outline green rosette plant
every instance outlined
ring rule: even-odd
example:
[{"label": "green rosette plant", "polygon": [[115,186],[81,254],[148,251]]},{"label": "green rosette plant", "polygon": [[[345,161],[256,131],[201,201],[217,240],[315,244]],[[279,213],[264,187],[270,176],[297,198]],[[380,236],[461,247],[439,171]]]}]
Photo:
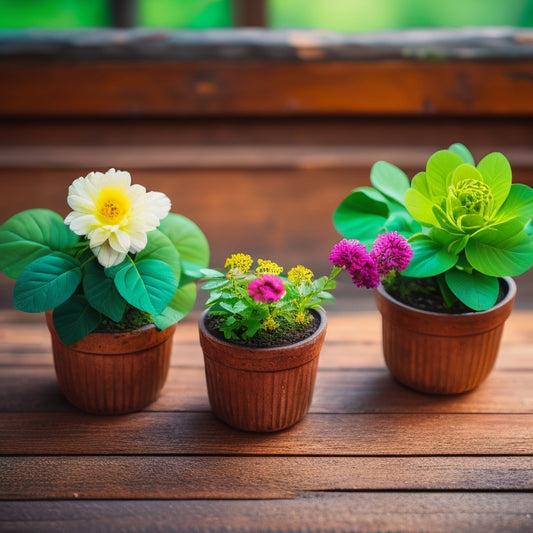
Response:
[{"label": "green rosette plant", "polygon": [[130,173],[111,169],[107,173],[92,172],[84,178],[77,178],[69,188],[68,201],[72,211],[65,219],[50,209],[28,209],[13,216],[0,226],[0,271],[16,280],[13,296],[15,307],[22,311],[35,313],[52,310],[55,329],[64,344],[71,344],[95,330],[117,330],[151,322],[161,330],[184,318],[192,308],[196,298],[196,280],[202,277],[201,270],[208,266],[209,247],[205,236],[196,224],[184,216],[170,212],[170,201],[163,193],[147,192],[141,185],[131,185]]},{"label": "green rosette plant", "polygon": [[454,144],[447,149],[438,151],[429,158],[425,171],[417,173],[411,181],[398,167],[383,161],[377,162],[372,168],[370,176],[372,187],[360,187],[351,192],[339,205],[333,216],[334,225],[345,238],[356,238],[365,244],[386,231],[395,231],[407,238],[413,251],[413,259],[396,282],[406,286],[409,280],[435,279],[445,304],[450,307],[458,300],[470,310],[479,311],[488,309],[496,303],[500,290],[499,277],[517,276],[529,270],[533,264],[533,189],[523,184],[513,184],[511,167],[505,156],[498,152],[488,154],[476,165],[470,152],[463,144]]}]

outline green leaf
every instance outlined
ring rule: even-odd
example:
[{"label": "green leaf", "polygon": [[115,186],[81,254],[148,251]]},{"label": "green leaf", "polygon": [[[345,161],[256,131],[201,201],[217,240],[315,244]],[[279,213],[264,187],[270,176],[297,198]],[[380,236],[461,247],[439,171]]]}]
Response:
[{"label": "green leaf", "polygon": [[458,257],[447,252],[446,248],[442,246],[428,237],[421,235],[409,240],[409,243],[413,251],[413,258],[408,267],[400,274],[405,276],[418,278],[435,276],[444,272],[450,269],[457,263]]},{"label": "green leaf", "polygon": [[452,176],[451,180],[451,184],[455,186],[464,180],[474,180],[482,182],[483,178],[481,174],[474,166],[467,164],[461,164],[454,170]]},{"label": "green leaf", "polygon": [[512,237],[507,239],[496,238],[489,240],[488,238],[483,241],[481,241],[476,234],[476,239],[470,239],[465,249],[466,258],[475,269],[488,276],[504,277],[505,276],[517,276],[529,270],[533,264],[533,241],[532,237],[524,232]]},{"label": "green leaf", "polygon": [[179,253],[181,260],[203,267],[207,267],[209,262],[209,246],[206,237],[197,225],[185,216],[174,213],[170,213],[166,218],[162,220],[158,229],[168,237]]},{"label": "green leaf", "polygon": [[132,262],[115,274],[114,281],[119,293],[130,305],[154,315],[162,313],[174,296],[177,288],[177,280],[171,267],[164,262],[151,259]]},{"label": "green leaf", "polygon": [[433,199],[437,201],[441,198],[447,196],[448,191],[448,187],[450,183],[452,174],[456,167],[464,163],[459,155],[447,150],[441,150],[434,153],[428,160],[426,168],[426,177],[428,189]]},{"label": "green leaf", "polygon": [[458,155],[465,163],[475,166],[475,161],[471,153],[466,146],[460,143],[454,143],[447,149],[450,151]]},{"label": "green leaf", "polygon": [[70,345],[96,329],[100,321],[100,313],[91,307],[86,298],[80,295],[75,295],[54,310],[53,315],[54,326],[60,338],[65,344]]},{"label": "green leaf", "polygon": [[204,278],[208,279],[213,278],[222,278],[226,276],[225,273],[217,271],[218,270],[208,269],[201,269],[201,272]]},{"label": "green leaf", "polygon": [[497,277],[490,276],[474,271],[470,274],[454,268],[445,273],[446,284],[455,296],[468,307],[476,311],[481,311],[486,310],[493,306],[496,302],[499,294],[499,282]]},{"label": "green leaf", "polygon": [[433,208],[435,207],[435,203],[429,198],[420,193],[418,190],[411,188],[406,192],[404,202],[405,200],[405,206],[410,215],[421,224],[430,225],[438,225],[438,222],[435,216]]},{"label": "green leaf", "polygon": [[180,262],[181,258],[179,253],[168,237],[156,229],[147,234],[148,241],[146,247],[135,255],[135,262],[137,263],[144,260],[156,260],[164,263],[173,270],[175,278],[179,282],[181,275],[181,266]]},{"label": "green leaf", "polygon": [[498,152],[493,152],[484,157],[479,163],[477,168],[483,177],[483,180],[491,189],[494,201],[494,211],[496,212],[505,201],[511,189],[512,177],[512,172],[510,164],[504,155]]},{"label": "green leaf", "polygon": [[230,280],[229,280],[225,278],[223,279],[216,279],[205,282],[201,287],[204,290],[211,290],[220,288],[226,286],[230,284]]},{"label": "green leaf", "polygon": [[174,295],[174,296],[162,313],[153,316],[155,325],[160,329],[164,329],[181,320],[193,309],[197,294],[196,283],[189,283],[189,284],[179,288]]},{"label": "green leaf", "polygon": [[13,279],[18,278],[24,268],[35,260],[54,251],[68,252],[80,239],[65,225],[62,217],[53,211],[46,209],[31,209],[20,212],[9,219],[0,227],[0,270]]},{"label": "green leaf", "polygon": [[505,201],[497,213],[497,220],[503,220],[508,218],[520,216],[530,220],[533,216],[533,189],[527,185],[521,184],[513,184]]},{"label": "green leaf", "polygon": [[14,304],[19,310],[32,313],[46,311],[56,307],[65,301],[74,293],[80,282],[82,275],[79,262],[73,258],[60,252],[54,252],[36,260],[28,265],[21,273],[15,285],[14,294]]},{"label": "green leaf", "polygon": [[106,276],[104,268],[94,259],[85,265],[83,279],[83,289],[90,305],[95,309],[115,322],[119,322],[122,318],[126,309],[127,305],[126,301],[120,295],[112,279]]},{"label": "green leaf", "polygon": [[404,196],[410,185],[408,177],[401,169],[390,163],[383,161],[378,161],[372,167],[370,175],[370,179],[373,186],[383,194],[403,206]]},{"label": "green leaf", "polygon": [[357,239],[366,245],[373,242],[379,233],[383,232],[383,227],[389,215],[390,211],[386,198],[378,191],[369,187],[362,187],[353,191],[342,201],[334,213],[333,218],[334,225],[339,233],[344,237],[348,239]]}]

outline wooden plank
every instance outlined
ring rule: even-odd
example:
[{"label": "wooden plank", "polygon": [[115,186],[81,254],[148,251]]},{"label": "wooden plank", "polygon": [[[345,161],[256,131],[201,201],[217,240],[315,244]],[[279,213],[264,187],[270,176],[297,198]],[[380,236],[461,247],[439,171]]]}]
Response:
[{"label": "wooden plank", "polygon": [[[320,369],[351,368],[383,368],[383,359],[381,349],[381,320],[378,311],[337,313],[334,306],[328,314],[328,330],[325,343],[320,357]],[[41,314],[35,315],[26,314],[15,310],[1,310],[0,315],[0,365],[48,365],[52,363],[49,334]],[[531,327],[531,310],[514,310],[506,323],[500,353],[496,363],[496,368],[510,370],[531,369],[531,345],[533,345],[533,331]],[[172,361],[172,366],[186,366],[199,367],[203,365],[202,356],[198,340],[197,322],[199,317],[199,311],[195,311],[181,321],[175,334]]]},{"label": "wooden plank", "polygon": [[[428,395],[417,393],[395,382],[385,367],[378,369],[345,369],[339,370],[319,369],[310,413],[341,413],[346,414],[371,413],[533,413],[533,371],[494,371],[479,388],[468,394],[448,396]],[[3,367],[0,377],[0,412],[77,412],[75,408],[68,403],[61,392],[52,367],[15,367]],[[174,367],[170,369],[167,381],[158,399],[144,411],[209,411],[209,406],[203,367]]]},{"label": "wooden plank", "polygon": [[5,413],[0,415],[0,453],[8,455],[32,454],[63,455],[95,454],[108,455],[164,454],[199,455],[225,454],[234,455],[251,455],[276,454],[292,456],[305,455],[383,456],[390,455],[533,455],[533,415],[521,414],[362,414],[358,415],[336,414],[310,414],[302,421],[288,430],[274,434],[256,434],[237,431],[216,420],[211,413],[154,413],[142,412],[121,417],[101,417],[75,413]]},{"label": "wooden plank", "polygon": [[193,532],[238,531],[248,532],[261,530],[283,532],[306,531],[340,532],[357,531],[378,532],[389,531],[404,532],[421,531],[438,533],[483,531],[487,533],[516,532],[530,531],[532,523],[532,505],[531,494],[511,493],[464,492],[400,493],[377,492],[331,493],[313,493],[293,500],[249,501],[207,500],[161,501],[116,501],[0,502],[0,523],[5,531],[50,531],[70,533],[74,531],[84,532],[103,531],[186,531]]},{"label": "wooden plank", "polygon": [[0,499],[40,500],[46,499],[275,499],[293,498],[305,492],[330,491],[390,490],[398,491],[421,490],[475,490],[522,491],[533,490],[533,467],[530,457],[397,457],[393,458],[357,457],[175,457],[0,457]]},{"label": "wooden plank", "polygon": [[1,61],[0,114],[6,116],[135,116],[146,113],[155,116],[189,116],[193,114],[206,116],[241,115],[247,114],[292,116],[305,114],[354,115],[384,114],[409,115],[461,114],[469,116],[490,115],[533,116],[533,103],[530,97],[533,84],[533,61],[527,60],[478,62],[474,61],[418,61],[384,60],[379,62],[349,61],[294,63],[290,62],[172,61],[145,62],[141,61],[86,61],[82,62],[25,60],[9,60]]}]

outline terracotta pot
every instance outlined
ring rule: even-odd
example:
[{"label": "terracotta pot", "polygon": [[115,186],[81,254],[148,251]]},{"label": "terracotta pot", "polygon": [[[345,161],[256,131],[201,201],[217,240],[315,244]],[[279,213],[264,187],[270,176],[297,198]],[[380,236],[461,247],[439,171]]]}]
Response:
[{"label": "terracotta pot", "polygon": [[70,345],[65,345],[59,338],[53,324],[51,310],[46,315],[47,324],[51,334],[55,368],[58,381],[67,399],[75,406],[89,413],[111,415],[122,414],[141,410],[156,399],[166,380],[170,362],[173,335],[176,328],[175,324],[161,331],[151,324],[133,331],[117,333],[92,333]]},{"label": "terracotta pot", "polygon": [[508,288],[505,298],[495,306],[486,311],[461,314],[446,314],[422,311],[403,304],[394,299],[380,286],[374,293],[377,306],[382,315],[383,349],[386,364],[392,374],[399,382],[421,392],[443,394],[462,393],[473,389],[485,380],[493,368],[498,352],[505,321],[511,313],[516,295],[516,283],[510,278],[503,278]]},{"label": "terracotta pot", "polygon": [[214,414],[232,427],[246,431],[263,432],[277,431],[292,426],[305,416],[310,406],[312,399],[320,351],[326,334],[326,316],[323,311],[317,310],[321,321],[318,330],[305,340],[291,345],[273,348],[252,348],[223,341],[212,335],[205,326],[206,309],[199,320],[200,341],[204,355],[206,377],[209,401]]}]

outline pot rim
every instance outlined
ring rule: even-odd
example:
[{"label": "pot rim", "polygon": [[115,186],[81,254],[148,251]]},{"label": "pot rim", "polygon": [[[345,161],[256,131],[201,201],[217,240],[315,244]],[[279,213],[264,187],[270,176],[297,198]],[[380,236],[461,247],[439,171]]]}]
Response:
[{"label": "pot rim", "polygon": [[502,300],[487,310],[481,311],[474,311],[462,313],[444,313],[433,311],[429,311],[417,308],[404,303],[396,299],[392,296],[380,285],[375,289],[379,294],[382,297],[390,301],[397,306],[409,311],[415,312],[422,315],[439,317],[443,319],[447,317],[451,319],[459,317],[480,316],[493,312],[509,304],[510,301],[516,297],[517,288],[516,283],[512,277],[507,276],[498,278],[504,281],[507,283],[508,291]]},{"label": "pot rim", "polygon": [[322,334],[327,324],[327,316],[325,311],[321,308],[314,308],[310,310],[315,312],[319,315],[320,323],[317,329],[309,336],[295,343],[280,346],[270,347],[253,347],[246,345],[233,343],[215,336],[209,331],[205,325],[205,319],[211,309],[205,309],[202,313],[199,320],[199,327],[202,333],[203,334],[212,341],[232,349],[237,352],[241,351],[248,352],[251,350],[266,354],[274,350],[277,352],[289,351],[312,342]]}]

